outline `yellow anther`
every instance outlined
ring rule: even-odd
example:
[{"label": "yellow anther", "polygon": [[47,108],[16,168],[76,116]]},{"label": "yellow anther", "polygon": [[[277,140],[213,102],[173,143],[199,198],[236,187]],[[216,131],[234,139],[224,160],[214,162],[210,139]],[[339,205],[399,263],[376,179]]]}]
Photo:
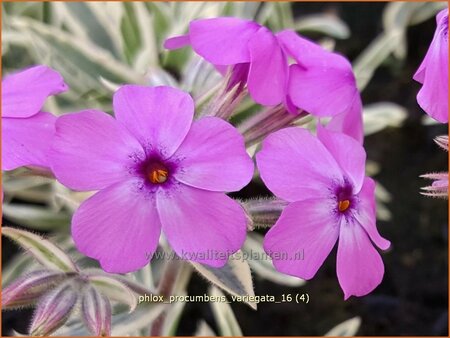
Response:
[{"label": "yellow anther", "polygon": [[350,201],[348,200],[342,200],[344,201],[339,201],[338,206],[339,211],[342,212],[346,211],[349,207],[350,205]]}]

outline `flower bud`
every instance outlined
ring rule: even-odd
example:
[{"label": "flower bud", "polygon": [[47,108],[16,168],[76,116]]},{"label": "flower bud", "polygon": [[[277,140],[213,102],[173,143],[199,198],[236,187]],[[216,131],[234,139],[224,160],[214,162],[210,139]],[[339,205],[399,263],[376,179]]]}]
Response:
[{"label": "flower bud", "polygon": [[81,307],[83,318],[86,324],[86,325],[93,335],[98,336],[110,336],[111,332],[111,305],[108,299],[103,295],[97,291],[94,287],[88,286],[83,293],[82,298]]},{"label": "flower bud", "polygon": [[256,227],[268,227],[272,226],[276,222],[284,208],[288,205],[288,202],[275,198],[263,198],[259,199],[254,199],[248,200],[242,203],[243,208],[251,221],[250,230],[252,230]]},{"label": "flower bud", "polygon": [[34,336],[48,336],[62,326],[66,322],[73,310],[77,302],[78,296],[72,284],[68,283],[63,283],[49,293],[39,302],[33,318],[30,330],[30,334]]},{"label": "flower bud", "polygon": [[37,270],[21,277],[2,290],[2,300],[1,304],[3,309],[10,309],[25,306],[30,306],[36,303],[39,298],[53,287],[67,279],[70,274],[45,270]]},{"label": "flower bud", "polygon": [[301,112],[297,115],[289,113],[284,105],[279,105],[277,106],[269,107],[262,111],[257,113],[242,123],[238,128],[245,138],[247,148],[248,147],[257,143],[271,133],[283,128],[293,125],[295,123],[299,125],[303,124],[303,120],[299,121],[301,119],[309,115],[305,112]]},{"label": "flower bud", "polygon": [[448,151],[448,136],[446,135],[440,135],[442,136],[437,136],[434,140],[440,147],[446,151]]},{"label": "flower bud", "polygon": [[421,194],[427,196],[433,197],[448,198],[448,175],[447,171],[442,173],[431,173],[420,176],[423,178],[433,180],[433,183],[430,185],[422,188]]}]

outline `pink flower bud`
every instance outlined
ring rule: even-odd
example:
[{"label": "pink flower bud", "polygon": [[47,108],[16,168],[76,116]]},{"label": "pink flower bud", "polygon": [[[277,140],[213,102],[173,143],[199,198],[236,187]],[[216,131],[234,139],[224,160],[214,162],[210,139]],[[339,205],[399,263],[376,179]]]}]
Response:
[{"label": "pink flower bud", "polygon": [[39,303],[35,312],[34,315],[30,330],[30,334],[36,336],[46,336],[51,334],[63,325],[69,317],[76,304],[78,296],[72,284],[64,283],[56,288],[45,296]]},{"label": "pink flower bud", "polygon": [[2,309],[9,309],[24,306],[32,306],[37,300],[41,296],[53,287],[66,279],[69,275],[64,273],[44,270],[37,270],[21,277],[5,288],[2,292]]},{"label": "pink flower bud", "polygon": [[81,304],[82,314],[85,321],[86,325],[93,335],[98,336],[110,336],[111,332],[111,305],[108,299],[94,288],[92,287],[88,287],[83,294]]}]

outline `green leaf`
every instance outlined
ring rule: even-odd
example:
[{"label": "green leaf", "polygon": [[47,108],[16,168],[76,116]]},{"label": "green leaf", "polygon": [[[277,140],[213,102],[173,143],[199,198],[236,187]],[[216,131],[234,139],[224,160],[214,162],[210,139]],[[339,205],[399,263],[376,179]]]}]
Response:
[{"label": "green leaf", "polygon": [[253,272],[265,279],[278,284],[293,287],[298,287],[306,284],[305,280],[295,277],[286,275],[276,271],[270,258],[265,252],[262,247],[263,237],[256,233],[252,233],[247,236],[246,242],[244,244],[243,251],[246,252],[247,256],[251,258],[248,261]]},{"label": "green leaf", "polygon": [[407,110],[403,107],[397,104],[390,102],[380,102],[364,106],[363,112],[364,122],[364,132],[366,136],[375,133],[384,129],[388,127],[400,127],[408,115]]},{"label": "green leaf", "polygon": [[116,15],[112,15],[111,10],[117,8],[120,12],[121,4],[117,3],[108,6],[104,3],[70,2],[61,2],[50,5],[57,6],[56,10],[60,12],[61,16],[60,20],[64,20],[64,23],[73,29],[72,31],[76,30],[79,34],[88,39],[94,44],[102,48],[111,52],[118,59],[122,58],[120,42],[117,38],[117,31],[115,28],[116,24],[115,20]]},{"label": "green leaf", "polygon": [[97,275],[91,274],[87,276],[92,285],[94,285],[97,289],[99,291],[107,297],[112,300],[114,300],[129,306],[129,313],[135,310],[137,306],[137,298],[130,288],[126,284],[112,276],[108,276],[96,274]]},{"label": "green leaf", "polygon": [[350,30],[346,23],[341,20],[337,17],[333,15],[323,14],[315,14],[313,15],[304,16],[295,21],[294,28],[296,31],[305,32],[317,32],[332,37],[340,39],[346,39],[350,37]]},{"label": "green leaf", "polygon": [[[219,332],[221,336],[233,336],[238,337],[243,335],[240,327],[233,312],[233,311],[228,303],[220,302],[211,302],[213,313],[217,323]],[[224,295],[219,289],[215,287],[211,287],[209,293],[213,297],[223,297]]]},{"label": "green leaf", "polygon": [[354,336],[357,332],[361,324],[361,318],[359,317],[355,317],[350,319],[343,322],[335,327],[325,334],[325,336],[336,336],[340,337],[349,336]]},{"label": "green leaf", "polygon": [[41,264],[50,269],[55,270],[59,270],[65,272],[76,272],[78,269],[67,254],[58,247],[49,241],[37,235],[30,232],[8,227],[2,227],[2,234],[6,236],[15,242],[38,260]]},{"label": "green leaf", "polygon": [[195,333],[195,336],[208,337],[216,336],[215,332],[214,332],[206,322],[207,321],[201,320],[198,325],[197,329]]},{"label": "green leaf", "polygon": [[[164,321],[164,325],[162,331],[162,336],[169,336],[167,337],[175,336],[182,314],[186,304],[185,302],[176,302],[170,306],[166,313],[166,318],[170,319]],[[186,292],[181,293],[176,295],[186,296]]]},{"label": "green leaf", "polygon": [[354,72],[357,82],[358,89],[362,91],[370,81],[375,71],[387,58],[399,44],[404,37],[403,31],[398,29],[393,30],[380,34],[359,56],[355,61],[353,66]]},{"label": "green leaf", "polygon": [[[240,251],[230,257],[226,265],[222,268],[214,268],[194,262],[191,262],[195,269],[204,277],[209,281],[232,295],[239,296],[254,296],[253,283],[249,265],[246,261],[242,259],[242,252]],[[246,302],[250,307],[256,310],[257,306],[255,302],[249,302]]]},{"label": "green leaf", "polygon": [[18,224],[37,230],[52,230],[56,229],[63,230],[67,229],[70,222],[71,216],[64,212],[56,212],[48,207],[42,206],[7,204],[3,204],[3,213],[6,218]]}]

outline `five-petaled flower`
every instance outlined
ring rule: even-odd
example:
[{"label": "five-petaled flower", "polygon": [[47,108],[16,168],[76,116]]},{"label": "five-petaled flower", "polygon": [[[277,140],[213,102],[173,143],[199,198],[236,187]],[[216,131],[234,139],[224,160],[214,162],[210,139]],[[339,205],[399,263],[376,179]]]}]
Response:
[{"label": "five-petaled flower", "polygon": [[423,61],[414,76],[414,80],[423,84],[417,96],[417,100],[422,109],[429,115],[436,120],[442,123],[447,123],[449,114],[448,107],[448,70],[449,66],[448,53],[448,8],[438,13],[436,17],[437,25],[433,39]]},{"label": "five-petaled flower", "polygon": [[[349,136],[325,129],[319,125],[317,137],[313,136],[308,130],[294,127],[281,130],[270,135],[263,142],[262,150],[256,155],[258,168],[265,184],[276,196],[290,203],[284,210],[276,223],[268,232],[264,241],[264,248],[269,255],[273,255],[275,268],[284,273],[306,279],[312,279],[339,239],[337,254],[337,275],[346,299],[352,295],[361,296],[368,294],[381,282],[384,272],[384,266],[381,258],[371,241],[381,249],[386,250],[391,243],[379,235],[376,226],[374,190],[376,185],[373,180],[365,176],[365,152],[361,145]],[[295,254],[304,250],[304,260],[295,260]],[[288,253],[288,259],[277,259],[280,252]]]},{"label": "five-petaled flower", "polygon": [[48,96],[62,93],[68,89],[60,74],[48,67],[42,65],[38,65],[7,76],[2,80],[2,170],[12,170],[22,166],[28,166],[49,167],[48,153],[54,131],[56,116],[41,110]]},{"label": "five-petaled flower", "polygon": [[[148,253],[155,251],[159,240],[161,228],[176,253],[187,252],[192,253],[193,260],[216,267],[224,266],[228,255],[240,249],[246,237],[246,216],[242,206],[224,193],[239,190],[251,180],[254,166],[246,151],[243,138],[232,125],[218,118],[208,117],[193,122],[194,102],[187,93],[168,87],[148,87],[132,85],[125,85],[114,94],[113,105],[116,119],[103,112],[91,110],[61,116],[56,123],[56,131],[52,157],[52,169],[58,180],[70,188],[77,190],[101,190],[83,202],[72,218],[72,234],[79,251],[100,261],[102,268],[109,272],[121,273],[139,269],[148,263]],[[222,253],[211,258],[195,254],[209,251]]]},{"label": "five-petaled flower", "polygon": [[[247,84],[250,95],[256,103],[269,106],[283,104],[290,113],[297,114],[299,108],[317,117],[334,116],[329,128],[345,132],[362,143],[362,109],[360,97],[350,63],[341,55],[327,51],[320,46],[298,35],[293,30],[286,30],[275,34],[265,27],[252,21],[230,17],[194,20],[190,23],[188,34],[171,38],[165,41],[165,48],[176,49],[190,44],[195,52],[211,63],[224,74],[231,67],[230,88],[239,83]],[[294,63],[290,65],[292,59]]]}]

